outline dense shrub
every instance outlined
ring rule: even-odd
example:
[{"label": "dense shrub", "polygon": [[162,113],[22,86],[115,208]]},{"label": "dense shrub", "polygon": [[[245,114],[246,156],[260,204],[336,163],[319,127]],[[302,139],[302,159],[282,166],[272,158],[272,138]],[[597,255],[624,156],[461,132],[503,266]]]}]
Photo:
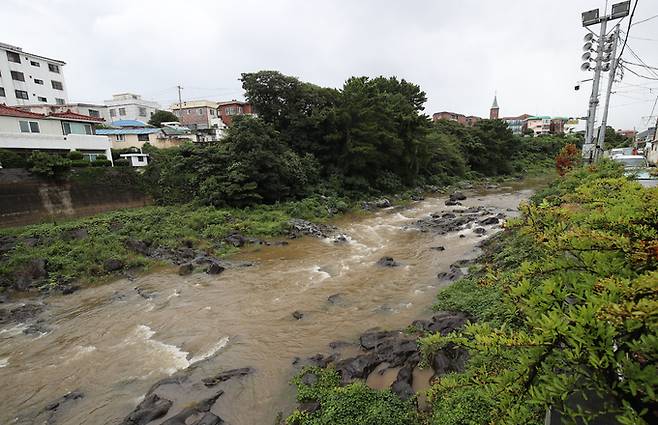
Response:
[{"label": "dense shrub", "polygon": [[62,156],[55,154],[51,154],[39,151],[35,151],[28,157],[28,163],[30,167],[30,172],[43,177],[50,178],[57,178],[62,177],[68,173],[71,167],[71,160]]},{"label": "dense shrub", "polygon": [[27,168],[28,164],[27,157],[19,153],[9,150],[4,149],[0,149],[0,165],[4,168]]},{"label": "dense shrub", "polygon": [[83,160],[84,157],[82,153],[76,150],[75,150],[68,152],[67,157],[72,161],[78,161]]},{"label": "dense shrub", "polygon": [[[604,161],[592,167],[575,169],[523,207],[523,216],[511,224],[512,237],[507,242],[508,248],[490,256],[486,271],[456,284],[439,295],[437,308],[453,307],[471,312],[478,321],[449,336],[433,335],[420,340],[426,355],[440,348],[456,345],[468,348],[478,361],[471,360],[465,373],[443,377],[433,387],[433,422],[438,423],[541,423],[545,410],[552,406],[570,420],[581,417],[589,421],[607,414],[615,416],[619,424],[646,424],[656,422],[658,379],[656,368],[658,357],[658,237],[658,190],[645,188],[625,178],[619,165]],[[454,422],[455,412],[445,400],[453,400],[463,414]],[[577,400],[591,399],[586,405]]]}]

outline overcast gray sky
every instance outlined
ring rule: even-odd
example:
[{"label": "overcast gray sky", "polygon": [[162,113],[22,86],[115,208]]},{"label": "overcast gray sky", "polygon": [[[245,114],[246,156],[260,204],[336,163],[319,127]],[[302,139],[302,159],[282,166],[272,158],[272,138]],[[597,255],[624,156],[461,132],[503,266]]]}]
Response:
[{"label": "overcast gray sky", "polygon": [[[447,110],[486,117],[496,91],[502,115],[535,114],[558,116],[585,116],[590,87],[586,82],[578,93],[573,90],[574,81],[591,77],[590,73],[579,71],[582,39],[586,31],[580,24],[581,11],[605,6],[605,0],[475,0],[439,1],[339,0],[319,2],[308,0],[172,1],[166,0],[1,0],[0,41],[22,47],[26,51],[63,60],[71,101],[101,101],[118,92],[136,92],[167,106],[177,98],[175,87],[179,82],[184,87],[183,98],[224,100],[243,96],[238,78],[241,72],[274,69],[320,85],[338,87],[350,76],[394,75],[419,84],[427,94],[426,113]],[[643,80],[627,72],[612,101],[610,123],[617,128],[646,128],[651,110],[658,95],[658,80]],[[658,18],[631,27],[629,46],[649,65],[658,67]],[[658,15],[658,0],[638,0],[635,22]],[[637,63],[628,50],[623,57]],[[635,67],[642,74],[649,75],[649,71]]]}]

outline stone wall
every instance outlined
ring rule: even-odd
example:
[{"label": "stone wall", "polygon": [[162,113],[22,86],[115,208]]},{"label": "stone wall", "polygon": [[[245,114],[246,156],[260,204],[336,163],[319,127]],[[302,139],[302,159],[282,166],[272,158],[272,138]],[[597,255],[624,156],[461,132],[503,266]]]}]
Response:
[{"label": "stone wall", "polygon": [[78,170],[64,181],[52,181],[37,177],[22,169],[0,169],[0,227],[8,227],[47,222],[58,221],[69,218],[80,217],[123,208],[139,207],[150,204],[151,200],[140,187],[139,177],[132,168],[121,167],[108,169],[86,169]]}]

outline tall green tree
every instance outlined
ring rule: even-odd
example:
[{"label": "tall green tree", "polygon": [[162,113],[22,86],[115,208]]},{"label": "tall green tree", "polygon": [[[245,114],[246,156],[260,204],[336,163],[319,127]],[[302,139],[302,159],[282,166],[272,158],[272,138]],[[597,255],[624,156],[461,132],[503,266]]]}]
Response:
[{"label": "tall green tree", "polygon": [[162,122],[178,122],[179,120],[177,116],[170,111],[158,110],[151,117],[148,122],[148,124],[157,127],[162,127]]}]

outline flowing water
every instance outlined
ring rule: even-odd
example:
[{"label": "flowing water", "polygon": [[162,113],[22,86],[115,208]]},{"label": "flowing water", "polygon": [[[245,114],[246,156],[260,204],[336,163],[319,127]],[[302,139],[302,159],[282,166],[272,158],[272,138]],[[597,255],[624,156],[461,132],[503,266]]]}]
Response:
[{"label": "flowing water", "polygon": [[[138,403],[153,382],[195,364],[198,376],[211,376],[227,368],[254,367],[253,375],[230,381],[212,411],[232,425],[273,424],[276,412],[293,408],[294,392],[287,383],[295,370],[291,363],[296,355],[302,357],[328,351],[327,343],[337,340],[353,340],[370,327],[401,329],[417,318],[427,316],[440,284],[435,274],[447,270],[452,262],[477,255],[476,244],[482,240],[470,230],[439,236],[405,227],[433,212],[453,209],[444,205],[444,197],[417,202],[404,209],[390,208],[368,215],[343,217],[335,223],[350,239],[345,245],[308,237],[291,241],[288,245],[253,248],[243,251],[238,258],[255,262],[252,267],[227,270],[219,275],[195,274],[183,277],[167,270],[82,290],[72,295],[49,297],[43,318],[50,332],[26,336],[21,325],[11,325],[0,330],[0,424],[29,423],[32,416],[54,399],[79,388],[86,396],[56,418],[59,424],[118,424]],[[472,194],[463,206],[487,205],[508,212],[533,193],[529,185]],[[390,269],[374,265],[381,256],[390,256],[404,265]],[[183,401],[198,399],[199,388],[189,388],[190,394],[177,395]],[[327,297],[340,293],[339,303],[329,303]],[[297,321],[290,314],[299,309],[305,316]],[[446,247],[441,253],[429,248],[439,245]],[[497,230],[489,228],[488,236]]]}]

